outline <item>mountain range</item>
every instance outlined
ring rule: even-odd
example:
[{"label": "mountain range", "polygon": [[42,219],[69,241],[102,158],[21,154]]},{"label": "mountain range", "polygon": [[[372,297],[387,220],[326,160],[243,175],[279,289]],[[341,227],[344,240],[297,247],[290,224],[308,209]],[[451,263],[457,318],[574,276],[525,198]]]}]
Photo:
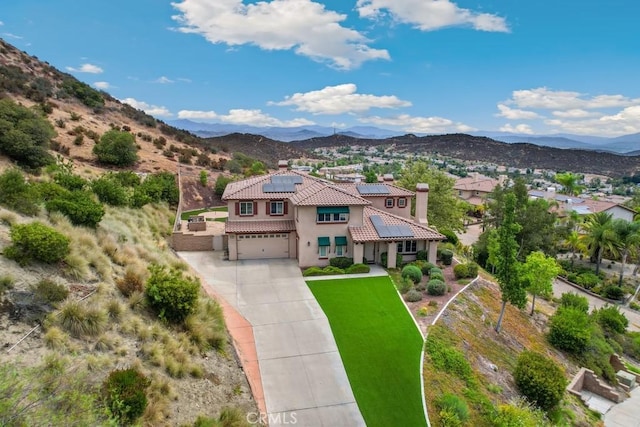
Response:
[{"label": "mountain range", "polygon": [[[254,134],[263,136],[274,140],[286,142],[299,141],[338,134],[361,139],[383,139],[405,135],[403,132],[369,126],[357,126],[340,129],[318,125],[291,127],[260,127],[256,126],[198,122],[185,119],[180,119],[167,122],[175,127],[189,131],[201,137],[211,137],[222,136],[234,133]],[[473,136],[482,136],[491,138],[497,141],[508,143],[528,143],[541,146],[599,151],[606,151],[621,154],[636,155],[640,149],[640,133],[632,134],[609,138],[605,137],[561,133],[546,135],[531,135],[492,131],[477,131],[469,134]],[[416,136],[427,136],[427,134],[416,134]]]}]

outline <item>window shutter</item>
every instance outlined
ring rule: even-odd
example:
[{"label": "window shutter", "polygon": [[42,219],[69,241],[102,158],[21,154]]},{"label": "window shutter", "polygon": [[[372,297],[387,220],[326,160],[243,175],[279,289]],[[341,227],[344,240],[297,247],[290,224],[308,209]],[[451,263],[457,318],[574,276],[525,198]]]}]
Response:
[{"label": "window shutter", "polygon": [[235,204],[235,215],[239,215],[240,213],[240,204],[241,203],[237,202]]},{"label": "window shutter", "polygon": [[287,215],[288,213],[288,203],[289,202],[285,201],[283,203],[284,208],[283,206],[283,211],[284,215]]},{"label": "window shutter", "polygon": [[270,202],[268,201],[266,202],[265,203],[266,208],[265,212],[267,215],[271,215],[270,204]]},{"label": "window shutter", "polygon": [[392,199],[393,203],[392,201],[392,207],[394,207],[396,203],[396,199],[394,198]]},{"label": "window shutter", "polygon": [[253,203],[253,215],[257,215],[257,203],[255,200]]}]

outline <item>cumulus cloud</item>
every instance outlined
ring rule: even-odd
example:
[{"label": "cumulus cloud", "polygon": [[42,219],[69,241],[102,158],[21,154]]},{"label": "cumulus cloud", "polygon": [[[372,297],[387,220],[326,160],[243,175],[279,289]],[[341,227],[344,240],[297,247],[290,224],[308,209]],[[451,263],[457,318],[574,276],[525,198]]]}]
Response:
[{"label": "cumulus cloud", "polygon": [[599,135],[622,135],[636,133],[640,132],[640,105],[633,105],[625,108],[614,114],[605,115],[581,120],[573,120],[551,119],[545,121],[546,124],[564,132],[569,132],[578,134]]},{"label": "cumulus cloud", "polygon": [[99,81],[93,83],[94,87],[95,87],[102,90],[106,90],[110,88],[111,87],[109,83],[105,81]]},{"label": "cumulus cloud", "polygon": [[530,125],[526,124],[518,124],[514,126],[510,124],[506,124],[499,129],[500,131],[513,133],[526,134],[533,134],[534,132]]},{"label": "cumulus cloud", "polygon": [[358,118],[360,122],[373,124],[381,126],[393,126],[401,129],[407,132],[420,133],[430,133],[465,132],[475,131],[476,129],[462,123],[457,123],[445,118],[437,117],[427,117],[411,116],[407,114],[403,114],[395,116],[387,117],[373,116]]},{"label": "cumulus cloud", "polygon": [[304,118],[298,118],[290,120],[281,120],[271,116],[263,112],[259,109],[232,109],[226,114],[218,114],[213,111],[204,111],[182,110],[178,112],[178,117],[182,119],[203,120],[216,120],[224,123],[241,124],[256,126],[289,127],[312,125],[316,123]]},{"label": "cumulus cloud", "polygon": [[506,118],[510,120],[522,120],[535,119],[540,118],[540,115],[532,111],[528,111],[519,109],[513,109],[504,104],[498,104],[498,108],[501,112],[495,115],[497,116]]},{"label": "cumulus cloud", "polygon": [[23,37],[15,34],[14,33],[6,32],[2,33],[2,34],[5,38],[9,38],[19,40],[23,39]]},{"label": "cumulus cloud", "polygon": [[557,117],[572,119],[579,119],[598,116],[603,114],[596,112],[592,112],[582,109],[569,109],[571,110],[559,111],[553,111],[552,114]]},{"label": "cumulus cloud", "polygon": [[476,30],[496,32],[508,32],[509,29],[505,19],[494,14],[480,13],[467,9],[461,8],[449,0],[358,0],[356,6],[360,16],[364,18],[379,19],[385,16],[389,16],[396,21],[412,25],[423,31],[430,31],[453,26],[470,26]]},{"label": "cumulus cloud", "polygon": [[333,86],[328,86],[322,89],[303,93],[296,93],[290,96],[285,97],[285,101],[275,102],[269,102],[269,105],[284,106],[295,106],[297,111],[309,112],[313,114],[327,114],[362,113],[367,111],[372,108],[395,108],[411,106],[411,102],[401,100],[394,96],[379,96],[368,94],[357,94],[357,85],[350,83]]},{"label": "cumulus cloud", "polygon": [[174,116],[166,107],[162,106],[158,106],[149,104],[143,101],[139,101],[133,98],[126,98],[119,101],[126,103],[135,108],[143,111],[152,116],[169,117]]},{"label": "cumulus cloud", "polygon": [[174,82],[174,80],[172,80],[165,76],[162,76],[154,80],[154,83],[165,84],[175,83]]},{"label": "cumulus cloud", "polygon": [[88,63],[84,63],[86,64],[82,64],[79,68],[70,67],[70,66],[66,67],[67,70],[73,72],[85,73],[98,74],[103,73],[104,70],[100,67],[96,65]]},{"label": "cumulus cloud", "polygon": [[545,87],[541,87],[532,89],[513,91],[512,98],[506,102],[522,108],[552,109],[555,110],[584,109],[612,108],[615,107],[624,107],[640,103],[640,98],[632,99],[622,95],[606,95],[590,96],[574,91],[557,91],[549,89]]},{"label": "cumulus cloud", "polygon": [[309,0],[283,0],[261,1],[245,5],[242,0],[184,0],[171,5],[181,13],[172,17],[179,24],[178,31],[203,35],[209,42],[216,44],[223,43],[231,47],[248,44],[257,46],[264,50],[293,50],[298,54],[319,62],[326,62],[333,67],[344,70],[355,68],[365,61],[379,59],[389,59],[389,53],[383,49],[375,49],[369,46],[370,40],[358,31],[342,26],[341,22],[347,19],[345,15],[326,9],[325,5]]}]

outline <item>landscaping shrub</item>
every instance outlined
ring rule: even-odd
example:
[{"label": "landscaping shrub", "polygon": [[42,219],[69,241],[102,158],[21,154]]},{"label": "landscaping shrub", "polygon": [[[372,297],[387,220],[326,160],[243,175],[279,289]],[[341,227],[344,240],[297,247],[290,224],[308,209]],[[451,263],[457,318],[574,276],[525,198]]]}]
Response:
[{"label": "landscaping shrub", "polygon": [[455,245],[459,242],[459,240],[456,234],[452,230],[448,229],[445,229],[441,230],[437,230],[446,237],[445,243],[449,243]]},{"label": "landscaping shrub", "polygon": [[[381,252],[380,257],[381,261],[380,262],[382,266],[386,268],[388,264],[387,265],[388,257],[387,252]],[[403,262],[403,258],[402,254],[397,253],[399,254],[396,254],[396,268],[400,268],[402,266]]]},{"label": "landscaping shrub", "polygon": [[323,274],[323,270],[322,268],[313,266],[313,267],[306,268],[303,272],[303,277],[324,275]]},{"label": "landscaping shrub", "polygon": [[435,266],[431,268],[429,274],[430,278],[433,274],[442,274],[443,272],[441,268]]},{"label": "landscaping shrub", "polygon": [[561,307],[572,307],[584,312],[585,314],[588,313],[589,308],[589,304],[587,298],[572,292],[570,293],[566,293],[562,294],[560,301]]},{"label": "landscaping shrub", "polygon": [[111,129],[104,133],[97,144],[93,148],[93,153],[97,158],[100,163],[121,166],[132,166],[138,159],[135,138],[131,133]]},{"label": "landscaping shrub", "polygon": [[424,250],[418,250],[416,254],[416,259],[426,261],[428,258],[428,251]]},{"label": "landscaping shrub", "polygon": [[602,294],[604,297],[615,300],[622,300],[624,297],[624,290],[620,287],[616,285],[608,285],[603,289]]},{"label": "landscaping shrub", "polygon": [[592,315],[595,320],[603,328],[605,332],[623,334],[628,326],[629,322],[625,315],[621,312],[617,306],[606,306],[594,311]]},{"label": "landscaping shrub", "polygon": [[68,289],[63,284],[59,284],[50,279],[42,279],[32,288],[36,296],[41,300],[49,303],[53,303],[60,302],[66,299],[69,293]]},{"label": "landscaping shrub", "polygon": [[189,277],[185,277],[181,271],[177,270],[167,270],[165,267],[157,265],[149,266],[150,276],[147,281],[145,292],[148,301],[151,307],[155,309],[161,319],[176,323],[180,323],[190,314],[194,311],[197,305],[200,288],[200,284],[198,280]]},{"label": "landscaping shrub", "polygon": [[575,283],[587,289],[591,289],[592,288],[601,282],[601,278],[594,273],[589,271],[590,272],[585,272],[581,273],[575,278],[576,282]]},{"label": "landscaping shrub", "polygon": [[39,212],[38,203],[38,194],[30,184],[25,179],[23,173],[16,169],[12,168],[0,174],[0,204],[25,215],[35,215]]},{"label": "landscaping shrub", "polygon": [[444,282],[445,280],[443,272],[440,271],[440,272],[437,271],[430,274],[430,280],[439,280]]},{"label": "landscaping shrub", "polygon": [[425,291],[427,287],[426,283],[421,282],[416,284],[415,284],[414,288],[419,291]]},{"label": "landscaping shrub", "polygon": [[8,258],[13,259],[21,265],[25,265],[33,261],[38,261],[51,264],[61,261],[70,251],[69,245],[70,241],[68,237],[58,232],[54,229],[38,222],[26,224],[17,224],[11,227],[10,235],[13,244],[4,250],[4,255]]},{"label": "landscaping shrub", "polygon": [[443,421],[443,425],[451,426],[456,425],[461,425],[468,421],[469,417],[469,408],[465,401],[456,395],[449,393],[445,393],[436,400],[436,406],[440,412],[440,417]]},{"label": "landscaping shrub", "polygon": [[410,302],[414,302],[421,301],[423,297],[421,292],[415,289],[410,289],[404,296],[405,301]]},{"label": "landscaping shrub", "polygon": [[430,279],[427,285],[427,292],[429,295],[436,296],[440,296],[445,294],[447,289],[447,287],[445,283],[441,280],[435,279]]},{"label": "landscaping shrub", "polygon": [[422,273],[421,271],[417,266],[413,265],[407,265],[402,269],[401,276],[404,278],[408,278],[414,282],[412,283],[417,283],[421,281],[422,277]]},{"label": "landscaping shrub", "polygon": [[128,204],[128,196],[125,187],[117,180],[108,175],[106,175],[92,182],[91,188],[101,202],[114,206],[124,206]]},{"label": "landscaping shrub", "polygon": [[125,297],[129,297],[135,292],[142,292],[144,289],[144,283],[145,281],[143,276],[134,270],[135,269],[128,266],[123,277],[116,280],[116,285],[120,291]]},{"label": "landscaping shrub", "polygon": [[102,218],[105,212],[102,204],[94,200],[92,193],[84,191],[73,191],[50,200],[45,203],[46,209],[50,212],[60,212],[69,218],[70,221],[75,225],[85,226],[95,228]]},{"label": "landscaping shrub", "polygon": [[329,265],[330,266],[325,266],[323,269],[323,274],[326,275],[336,275],[345,274],[345,272],[343,269]]},{"label": "landscaping shrub", "polygon": [[130,425],[143,414],[147,406],[147,402],[146,391],[151,382],[141,373],[132,367],[128,369],[112,371],[103,383],[103,396],[107,407],[113,417],[116,418],[120,425]]},{"label": "landscaping shrub", "polygon": [[352,265],[353,265],[353,258],[343,257],[334,257],[329,260],[330,266],[337,267],[342,269],[346,269]]},{"label": "landscaping shrub", "polygon": [[83,190],[88,183],[85,179],[77,175],[66,172],[61,173],[57,173],[54,177],[54,182],[64,188],[70,191],[79,190]]},{"label": "landscaping shrub", "polygon": [[353,274],[368,273],[370,272],[370,268],[368,265],[364,264],[354,264],[350,266],[345,270],[346,275],[347,274]]},{"label": "landscaping shrub", "polygon": [[456,264],[453,269],[454,275],[457,279],[464,278],[468,277],[468,271],[467,264]]},{"label": "landscaping shrub", "polygon": [[432,264],[428,262],[426,262],[422,265],[421,270],[424,276],[425,275],[430,275],[431,271],[435,266]]},{"label": "landscaping shrub", "polygon": [[580,354],[585,351],[591,335],[591,324],[590,319],[586,313],[580,309],[572,307],[560,307],[550,319],[549,324],[550,326],[548,338],[550,343],[557,348],[575,354]]},{"label": "landscaping shrub", "polygon": [[563,371],[554,361],[539,354],[531,351],[523,351],[518,358],[516,367],[513,374],[516,385],[522,394],[532,403],[543,410],[547,411],[555,407],[562,399],[567,382]]},{"label": "landscaping shrub", "polygon": [[401,277],[400,282],[397,286],[399,293],[404,295],[405,294],[410,290],[412,289],[413,283],[409,278],[402,278]]},{"label": "landscaping shrub", "polygon": [[60,308],[59,317],[60,324],[63,328],[72,335],[79,338],[86,335],[91,336],[99,335],[104,329],[107,323],[107,316],[105,312],[98,308],[87,308],[78,301],[68,301]]},{"label": "landscaping shrub", "polygon": [[452,264],[453,254],[453,252],[452,251],[447,249],[448,250],[443,250],[441,253],[441,259],[443,264],[448,266]]}]

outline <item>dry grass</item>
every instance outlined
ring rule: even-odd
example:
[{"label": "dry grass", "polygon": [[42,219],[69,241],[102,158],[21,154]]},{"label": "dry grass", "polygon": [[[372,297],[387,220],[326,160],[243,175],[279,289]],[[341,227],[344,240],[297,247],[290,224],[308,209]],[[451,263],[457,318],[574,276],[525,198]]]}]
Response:
[{"label": "dry grass", "polygon": [[69,337],[63,330],[56,326],[50,326],[44,336],[44,340],[46,345],[49,349],[61,351],[66,350],[69,342]]},{"label": "dry grass", "polygon": [[227,339],[222,309],[217,302],[206,297],[201,297],[196,312],[188,316],[185,320],[184,325],[190,336],[191,341],[202,351],[206,351],[212,348],[219,350],[223,350]]},{"label": "dry grass", "polygon": [[148,270],[144,269],[140,264],[129,264],[125,269],[124,276],[116,280],[116,284],[121,293],[126,297],[130,296],[135,292],[143,292],[146,280],[148,276]]},{"label": "dry grass", "polygon": [[102,308],[96,307],[85,307],[81,302],[75,301],[68,301],[60,307],[58,318],[62,328],[75,337],[90,336],[95,336],[103,332],[107,324],[107,314]]},{"label": "dry grass", "polygon": [[7,226],[11,226],[17,223],[18,223],[19,217],[14,213],[10,211],[4,210],[0,210],[0,223]]}]

